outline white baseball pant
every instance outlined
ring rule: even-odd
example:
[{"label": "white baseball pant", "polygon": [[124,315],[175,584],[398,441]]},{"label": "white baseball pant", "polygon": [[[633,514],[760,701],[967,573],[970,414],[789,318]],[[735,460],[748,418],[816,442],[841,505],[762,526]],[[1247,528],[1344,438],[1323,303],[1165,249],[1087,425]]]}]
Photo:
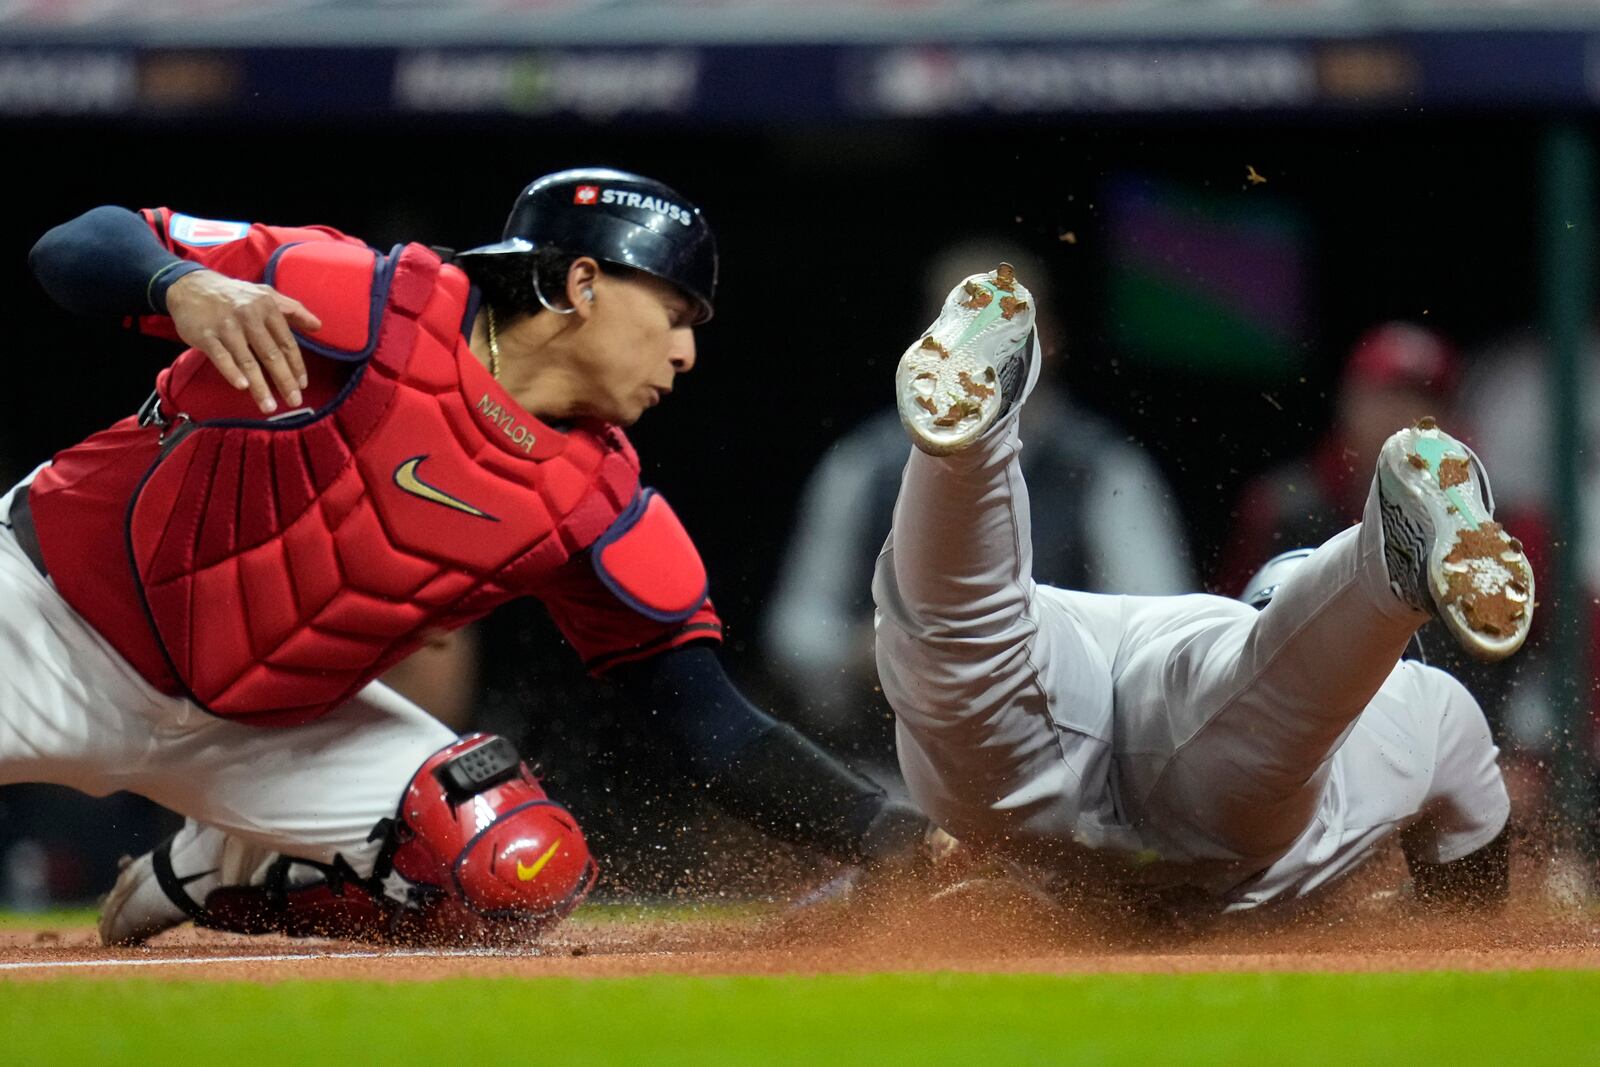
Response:
[{"label": "white baseball pant", "polygon": [[1216,596],[1139,597],[1086,594],[1037,585],[1032,578],[1028,495],[1017,460],[1020,444],[1014,411],[970,449],[949,457],[910,452],[890,535],[875,571],[878,664],[885,695],[896,712],[899,758],[912,798],[956,837],[1028,847],[1074,843],[1115,861],[1134,880],[1200,885],[1240,907],[1313,889],[1358,863],[1384,838],[1428,815],[1421,857],[1443,863],[1492,841],[1506,821],[1508,803],[1483,715],[1464,687],[1442,672],[1397,660],[1424,617],[1390,592],[1374,488],[1363,522],[1331,539],[1290,577],[1263,611]]},{"label": "white baseball pant", "polygon": [[[158,692],[63,600],[22,551],[9,527],[0,526],[0,733],[0,784],[25,781],[61,784],[95,796],[128,789],[253,847],[327,864],[342,856],[361,877],[370,874],[381,842],[367,840],[378,820],[395,815],[404,787],[428,756],[456,740],[455,733],[379,682],[367,685],[355,698],[315,721],[288,728],[250,727],[212,716],[190,701]],[[0,498],[0,517],[9,514],[11,493]],[[200,829],[191,823],[183,832],[190,837]]]}]

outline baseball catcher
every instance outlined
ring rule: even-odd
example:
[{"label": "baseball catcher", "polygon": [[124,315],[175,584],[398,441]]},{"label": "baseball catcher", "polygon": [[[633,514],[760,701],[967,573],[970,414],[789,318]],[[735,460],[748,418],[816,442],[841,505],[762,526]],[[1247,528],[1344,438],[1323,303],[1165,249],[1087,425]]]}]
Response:
[{"label": "baseball catcher", "polygon": [[1214,596],[1099,596],[1038,585],[1031,578],[1029,503],[1019,464],[1018,414],[1037,372],[1030,294],[1005,266],[957,285],[931,328],[901,357],[895,383],[899,411],[914,446],[902,482],[891,535],[876,569],[877,657],[884,691],[896,714],[898,756],[912,796],[939,826],[968,845],[998,850],[1065,884],[1092,881],[1230,912],[1305,897],[1350,871],[1397,834],[1421,900],[1492,904],[1507,892],[1507,796],[1486,722],[1473,698],[1450,674],[1400,658],[1416,628],[1435,615],[1467,650],[1486,660],[1510,656],[1525,640],[1534,607],[1534,578],[1519,543],[1495,523],[1487,478],[1471,451],[1428,420],[1393,435],[1382,450],[1363,520],[1313,551],[1275,562],[1248,590],[1255,605]]},{"label": "baseball catcher", "polygon": [[16,668],[0,679],[0,782],[40,779],[95,793],[132,789],[189,817],[175,838],[127,866],[103,909],[101,936],[128,944],[187,920],[224,930],[385,938],[478,938],[503,930],[535,931],[567,915],[594,883],[595,867],[578,826],[499,737],[457,737],[374,679],[435,632],[461,626],[516,596],[540,599],[592,673],[608,675],[655,713],[664,750],[720,804],[772,833],[857,863],[896,854],[920,838],[924,821],[750,703],[730,684],[713,651],[721,636],[699,553],[665,498],[640,484],[640,463],[623,431],[695,365],[694,328],[710,319],[718,266],[713,235],[701,212],[672,189],[634,173],[590,168],[541,177],[517,197],[500,242],[455,255],[412,243],[381,252],[335,230],[201,219],[164,209],[98,208],[49,232],[32,251],[34,271],[56,302],[79,314],[121,317],[186,345],[138,412],[55,456],[0,500],[0,647]]}]

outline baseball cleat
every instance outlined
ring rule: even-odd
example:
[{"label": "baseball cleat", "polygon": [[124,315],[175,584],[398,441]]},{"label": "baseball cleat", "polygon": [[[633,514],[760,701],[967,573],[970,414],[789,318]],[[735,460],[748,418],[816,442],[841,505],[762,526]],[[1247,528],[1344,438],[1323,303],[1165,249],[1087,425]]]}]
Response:
[{"label": "baseball cleat", "polygon": [[154,871],[153,853],[146,853],[136,859],[124,858],[120,864],[120,873],[113,887],[102,903],[98,924],[101,943],[108,946],[137,946],[158,934],[189,921],[189,916],[172,902],[161,887]]},{"label": "baseball cleat", "polygon": [[1493,499],[1482,464],[1470,449],[1438,428],[1432,418],[1423,418],[1415,426],[1390,436],[1378,459],[1378,487],[1386,561],[1392,589],[1404,603],[1438,617],[1466,651],[1483,660],[1499,660],[1520,648],[1529,630],[1535,604],[1533,572],[1519,542],[1493,520]]},{"label": "baseball cleat", "polygon": [[1003,262],[995,271],[969,277],[952,290],[935,321],[901,357],[896,374],[896,399],[901,418],[916,447],[929,454],[944,455],[960,451],[976,440],[1023,396],[1030,375],[1034,310],[1032,296],[1016,279],[1013,267]]}]

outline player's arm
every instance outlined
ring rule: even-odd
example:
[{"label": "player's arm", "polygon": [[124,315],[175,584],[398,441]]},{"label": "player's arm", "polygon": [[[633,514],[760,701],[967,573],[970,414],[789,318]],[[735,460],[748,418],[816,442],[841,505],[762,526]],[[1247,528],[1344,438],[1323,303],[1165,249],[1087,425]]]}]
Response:
[{"label": "player's arm", "polygon": [[560,629],[591,670],[622,686],[631,702],[664,736],[688,775],[705,783],[713,802],[780,839],[812,846],[848,861],[885,859],[913,848],[928,826],[920,814],[888,800],[883,791],[795,731],[754,706],[728,679],[712,646],[720,641],[721,624],[706,594],[707,575],[690,538],[662,497],[646,489],[590,550],[550,576],[539,595]]},{"label": "player's arm", "polygon": [[50,230],[34,245],[28,262],[47,294],[66,310],[87,317],[127,316],[166,312],[168,288],[189,273],[205,269],[202,263],[185,261],[164,247],[140,215],[119,207],[102,205]]},{"label": "player's arm", "polygon": [[891,861],[916,852],[930,824],[916,811],[887,797],[883,789],[858,774],[794,729],[751,704],[726,674],[714,650],[704,643],[677,648],[615,669],[607,676],[620,685],[634,707],[662,726],[690,775],[704,783],[712,802],[776,838],[813,847],[848,862]]},{"label": "player's arm", "polygon": [[167,212],[137,214],[119,207],[102,205],[45,233],[30,254],[30,266],[48,294],[65,309],[87,316],[165,317],[177,339],[204,352],[220,373],[237,388],[249,391],[264,412],[276,410],[273,388],[292,406],[298,406],[307,380],[303,357],[291,329],[314,332],[321,322],[301,304],[264,284],[232,276],[217,268],[226,265],[259,271],[271,249],[285,243],[270,227],[247,228],[236,241],[222,242],[241,246],[223,253],[218,245],[187,246],[167,233]]}]

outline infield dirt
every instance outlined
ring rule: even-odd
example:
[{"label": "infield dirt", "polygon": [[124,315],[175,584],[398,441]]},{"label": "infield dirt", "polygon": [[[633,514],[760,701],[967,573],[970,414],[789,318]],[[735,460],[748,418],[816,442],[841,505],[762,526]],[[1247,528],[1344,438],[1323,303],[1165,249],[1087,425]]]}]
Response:
[{"label": "infield dirt", "polygon": [[1144,972],[1485,970],[1600,967],[1600,913],[1592,908],[1551,904],[1527,869],[1508,906],[1490,915],[1424,913],[1389,889],[1400,877],[1393,864],[1379,863],[1317,906],[1288,913],[1228,917],[1199,924],[1130,913],[1096,903],[1051,907],[1004,881],[976,880],[930,901],[926,887],[894,886],[801,910],[780,910],[745,918],[701,917],[679,905],[659,915],[642,906],[636,918],[577,916],[536,945],[395,951],[344,942],[240,937],[183,927],[136,949],[104,949],[89,929],[0,931],[0,980],[138,974],[143,978],[271,981],[308,978],[351,978],[405,981],[461,976],[629,977],[650,974],[715,975],[856,973],[937,970],[1050,973]]}]

